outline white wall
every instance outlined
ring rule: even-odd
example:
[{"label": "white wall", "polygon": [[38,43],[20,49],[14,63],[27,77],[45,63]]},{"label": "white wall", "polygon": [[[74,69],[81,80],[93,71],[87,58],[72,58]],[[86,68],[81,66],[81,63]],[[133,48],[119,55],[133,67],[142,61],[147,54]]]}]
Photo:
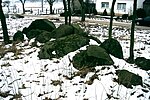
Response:
[{"label": "white wall", "polygon": [[137,0],[137,8],[143,8],[143,2],[146,0]]},{"label": "white wall", "polygon": [[[115,6],[114,9],[115,13],[124,14],[132,14],[133,6],[133,1],[135,0],[116,0]],[[101,2],[109,2],[109,8],[106,9],[107,11],[109,13],[111,8],[112,2],[114,0],[96,0],[96,8],[98,12],[103,12],[105,9],[106,8],[101,8]],[[126,3],[126,10],[125,11],[119,10],[117,8],[117,3]],[[143,6],[143,4],[144,0],[137,0],[137,8],[142,8]]]},{"label": "white wall", "polygon": [[[133,0],[116,0],[115,9],[114,8],[115,13],[124,14],[131,14],[132,13],[133,5]],[[117,3],[126,3],[126,10],[118,10],[117,7]]]},{"label": "white wall", "polygon": [[101,2],[109,2],[109,8],[105,10],[110,11],[111,5],[110,5],[112,1],[113,0],[96,0],[96,9],[98,12],[102,12],[106,9],[105,8],[101,8]]}]

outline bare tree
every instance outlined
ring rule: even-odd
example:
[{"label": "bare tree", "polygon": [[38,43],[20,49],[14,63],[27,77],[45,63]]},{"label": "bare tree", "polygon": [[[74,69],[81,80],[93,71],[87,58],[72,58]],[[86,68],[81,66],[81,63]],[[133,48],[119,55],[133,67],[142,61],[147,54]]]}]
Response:
[{"label": "bare tree", "polygon": [[83,0],[86,6],[85,5],[86,13],[90,14],[91,13],[90,10],[91,9],[90,6],[90,0],[84,0],[86,1]]},{"label": "bare tree", "polygon": [[9,39],[7,28],[6,21],[2,8],[2,0],[0,0],[0,16],[2,28],[3,31],[4,43],[7,44],[10,42]]},{"label": "bare tree", "polygon": [[133,16],[131,28],[130,42],[130,56],[128,60],[132,63],[133,61],[134,63],[134,36],[135,22],[136,14],[137,4],[137,0],[134,0],[133,9]]},{"label": "bare tree", "polygon": [[65,17],[65,23],[67,26],[68,22],[68,14],[67,7],[66,0],[63,0],[64,9]]},{"label": "bare tree", "polygon": [[[70,26],[71,22],[71,6],[70,2],[72,1],[68,0],[63,0],[64,10],[65,18],[65,22],[66,26],[68,23]],[[69,18],[69,23],[68,20],[68,16]]]},{"label": "bare tree", "polygon": [[53,2],[54,4],[55,0],[47,0],[48,4],[49,2],[50,10],[50,14],[53,14],[53,8],[52,10],[53,6]]},{"label": "bare tree", "polygon": [[114,11],[114,7],[116,0],[113,0],[111,8],[111,13],[110,11],[111,15],[109,28],[109,39],[113,38],[112,37],[112,27],[113,21]]},{"label": "bare tree", "polygon": [[43,12],[43,0],[41,0],[41,8],[42,8],[41,12]]},{"label": "bare tree", "polygon": [[81,21],[85,21],[85,5],[83,1],[84,0],[79,0],[79,1],[81,5]]},{"label": "bare tree", "polygon": [[72,1],[68,0],[67,0],[68,6],[68,13],[69,21],[69,25],[71,25],[71,8],[70,5],[71,7],[70,2]]},{"label": "bare tree", "polygon": [[22,4],[23,14],[25,14],[25,4],[26,0],[20,0],[21,4]]}]

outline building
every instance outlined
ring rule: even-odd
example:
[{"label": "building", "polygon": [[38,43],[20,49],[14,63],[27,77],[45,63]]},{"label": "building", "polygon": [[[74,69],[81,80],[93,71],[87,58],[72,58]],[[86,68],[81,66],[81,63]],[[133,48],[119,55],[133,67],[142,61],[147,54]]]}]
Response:
[{"label": "building", "polygon": [[147,16],[150,16],[150,0],[145,0],[143,3],[143,8],[145,11]]},{"label": "building", "polygon": [[[93,13],[96,8],[95,9],[96,5],[96,4],[94,0],[83,0],[85,7],[85,13]],[[72,0],[72,2],[71,9],[72,7],[72,12],[77,13],[81,13],[81,8],[82,10],[81,5],[79,1],[80,0]]]},{"label": "building", "polygon": [[[133,11],[133,4],[134,0],[116,0],[115,7],[114,6],[114,11],[116,15],[128,14],[131,15]],[[102,13],[104,13],[102,12],[106,9],[109,14],[110,12],[110,11],[112,3],[113,0],[97,0],[96,3],[96,8],[97,12]],[[143,4],[144,0],[137,0],[137,8],[143,8]]]}]

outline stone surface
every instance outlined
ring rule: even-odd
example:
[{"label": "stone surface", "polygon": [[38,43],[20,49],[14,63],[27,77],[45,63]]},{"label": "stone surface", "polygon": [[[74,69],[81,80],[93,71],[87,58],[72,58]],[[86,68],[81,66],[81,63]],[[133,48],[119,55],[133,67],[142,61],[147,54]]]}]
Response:
[{"label": "stone surface", "polygon": [[43,30],[35,29],[30,30],[28,33],[26,33],[27,38],[30,39],[35,38],[42,33],[46,31]]},{"label": "stone surface", "polygon": [[58,58],[62,57],[67,54],[80,48],[88,44],[89,44],[89,39],[85,37],[75,34],[71,34],[73,35],[69,35],[61,38],[55,39],[57,40],[50,41],[46,43],[45,44],[41,49],[38,56],[39,56],[40,59],[45,59]]},{"label": "stone surface", "polygon": [[63,24],[61,25],[56,29],[52,31],[51,37],[54,38],[58,38],[62,37],[73,34],[73,27],[69,25],[65,25]]},{"label": "stone surface", "polygon": [[38,19],[34,21],[29,25],[29,27],[28,28],[24,28],[23,31],[23,33],[27,34],[30,30],[36,29],[43,30],[50,32],[51,32],[56,28],[54,23],[50,21],[47,19]]},{"label": "stone surface", "polygon": [[78,69],[86,67],[95,67],[99,65],[113,65],[114,63],[110,56],[108,55],[104,49],[98,46],[94,45],[91,45],[87,47],[87,50],[81,51],[82,52],[76,54],[73,58],[73,66]]},{"label": "stone surface", "polygon": [[43,32],[39,34],[36,38],[37,41],[41,43],[45,43],[49,41],[51,39],[50,34],[51,36],[51,32],[45,31],[43,31]]},{"label": "stone surface", "polygon": [[14,35],[13,37],[13,41],[19,42],[22,41],[20,42],[24,41],[24,36],[22,32],[21,31],[17,31]]},{"label": "stone surface", "polygon": [[133,88],[132,85],[134,86],[141,85],[142,86],[143,85],[142,78],[141,76],[137,75],[126,70],[117,70],[116,73],[118,77],[117,81],[119,85],[120,84],[123,85],[128,88]]},{"label": "stone surface", "polygon": [[147,71],[150,70],[150,59],[146,59],[145,57],[137,57],[135,60],[135,64],[140,68]]},{"label": "stone surface", "polygon": [[108,39],[104,41],[100,46],[105,49],[108,53],[118,58],[123,59],[123,53],[122,48],[120,44],[117,40],[113,39]]}]

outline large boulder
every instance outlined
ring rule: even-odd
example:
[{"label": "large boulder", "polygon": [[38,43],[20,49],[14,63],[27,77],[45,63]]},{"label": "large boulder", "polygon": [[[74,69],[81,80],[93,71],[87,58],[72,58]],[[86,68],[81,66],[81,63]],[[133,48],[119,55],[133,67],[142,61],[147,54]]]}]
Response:
[{"label": "large boulder", "polygon": [[128,88],[133,88],[132,85],[135,86],[139,85],[143,86],[142,77],[133,73],[130,72],[126,70],[117,70],[116,73],[118,77],[117,81],[119,85],[120,84],[123,85]]},{"label": "large boulder", "polygon": [[[63,24],[61,25],[57,28],[55,28],[52,32],[44,31],[46,30],[35,29],[29,30],[31,31],[26,32],[26,36],[30,39],[34,38],[38,39],[36,40],[42,43],[44,43],[51,39],[52,38],[57,38],[55,39],[59,38],[73,34],[78,34],[84,36],[89,36],[84,32],[83,31],[79,25],[73,25],[75,24],[71,25],[65,25]],[[24,31],[27,31],[28,29],[29,28],[24,28]]]},{"label": "large boulder", "polygon": [[55,53],[56,55],[55,50],[55,45],[56,47],[55,42],[56,41],[48,41],[50,42],[46,42],[42,48],[40,50],[38,54],[38,57],[41,59],[50,59],[55,58]]},{"label": "large boulder", "polygon": [[80,48],[83,46],[87,45],[88,43],[89,45],[89,39],[85,37],[75,34],[71,34],[73,35],[70,35],[60,38],[57,39],[52,41],[46,42],[42,48],[41,49],[38,55],[40,59],[46,59],[57,58],[62,57],[67,54]]},{"label": "large boulder", "polygon": [[23,31],[23,33],[27,34],[30,30],[36,29],[43,30],[50,32],[54,30],[56,28],[54,23],[50,21],[47,19],[38,19],[34,21],[29,25],[29,27],[28,28],[24,28]]},{"label": "large boulder", "polygon": [[48,42],[51,38],[51,32],[45,31],[46,30],[33,29],[34,30],[30,30],[26,35],[28,39],[30,39],[35,38],[38,42],[43,43]]},{"label": "large boulder", "polygon": [[35,38],[36,37],[44,31],[42,30],[37,29],[34,29],[30,30],[30,31],[26,33],[26,37],[29,39]]},{"label": "large boulder", "polygon": [[49,41],[51,39],[50,34],[51,36],[51,32],[46,31],[42,31],[37,37],[36,35],[36,40],[41,43],[45,43]]},{"label": "large boulder", "polygon": [[54,38],[58,38],[62,37],[73,34],[73,27],[70,25],[65,25],[63,24],[59,26],[59,27],[52,31],[51,37]]},{"label": "large boulder", "polygon": [[22,32],[21,31],[17,31],[14,35],[13,37],[13,41],[20,42],[24,41],[24,36]]},{"label": "large boulder", "polygon": [[142,69],[147,71],[150,70],[150,59],[146,59],[145,57],[137,57],[135,60],[135,64]]},{"label": "large boulder", "polygon": [[79,34],[85,36],[89,35],[85,32],[84,31],[78,24],[73,24],[71,25],[73,28],[73,33],[75,34]]},{"label": "large boulder", "polygon": [[101,44],[101,42],[98,38],[88,34],[88,32],[84,32],[84,30],[78,25],[80,24],[73,24],[71,25],[73,28],[73,32],[74,34],[78,34],[83,36],[88,37],[88,38],[93,40],[100,44]]},{"label": "large boulder", "polygon": [[123,59],[123,53],[122,48],[120,44],[117,40],[110,38],[112,39],[108,39],[103,42],[100,46],[105,49],[108,53],[118,58]]},{"label": "large boulder", "polygon": [[82,52],[76,54],[73,58],[73,66],[78,69],[80,69],[86,67],[94,67],[100,65],[113,65],[114,63],[110,56],[108,55],[104,49],[98,46],[94,45],[91,45],[87,47],[87,50],[81,51]]}]

